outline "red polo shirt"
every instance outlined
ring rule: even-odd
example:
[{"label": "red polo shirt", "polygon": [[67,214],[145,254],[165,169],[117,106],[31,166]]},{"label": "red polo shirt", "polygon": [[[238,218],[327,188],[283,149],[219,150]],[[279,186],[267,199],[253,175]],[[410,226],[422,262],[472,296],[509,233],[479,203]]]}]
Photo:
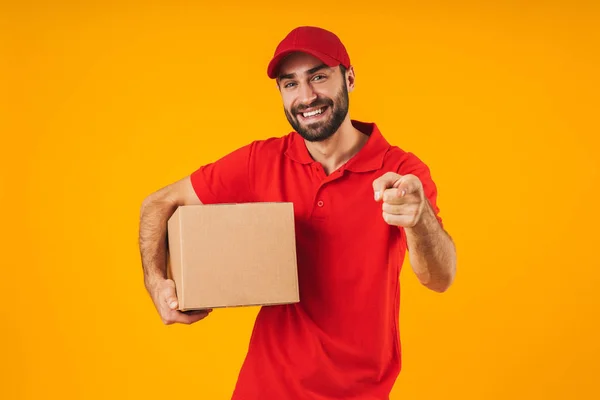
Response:
[{"label": "red polo shirt", "polygon": [[417,175],[422,182],[427,196],[437,214],[436,189],[427,166],[414,155],[388,144],[375,124],[353,121],[353,125],[370,137],[365,145],[354,157],[336,171],[327,176],[320,164],[312,159],[301,136],[295,132],[280,138],[256,141],[192,173],[192,183],[201,203],[294,202],[295,214],[300,300],[299,304],[264,307],[259,311],[250,341],[248,352],[240,372],[233,399],[245,400],[348,399],[387,399],[401,367],[401,357],[398,322],[399,316],[399,275],[407,246],[403,229],[386,224],[382,217],[381,203],[375,201],[372,182],[386,172]]}]

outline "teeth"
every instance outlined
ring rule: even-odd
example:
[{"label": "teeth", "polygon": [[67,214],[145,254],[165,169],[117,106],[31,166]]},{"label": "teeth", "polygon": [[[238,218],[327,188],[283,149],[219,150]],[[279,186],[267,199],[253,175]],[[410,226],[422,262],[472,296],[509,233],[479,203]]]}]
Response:
[{"label": "teeth", "polygon": [[323,111],[323,109],[317,109],[319,110],[310,111],[312,112],[303,113],[303,116],[306,118],[311,117],[315,115],[321,114]]}]

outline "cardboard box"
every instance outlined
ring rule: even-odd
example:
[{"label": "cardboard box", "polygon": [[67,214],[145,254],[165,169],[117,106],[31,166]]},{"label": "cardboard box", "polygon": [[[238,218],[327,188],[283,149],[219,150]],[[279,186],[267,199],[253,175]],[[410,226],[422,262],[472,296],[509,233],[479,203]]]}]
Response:
[{"label": "cardboard box", "polygon": [[293,203],[248,203],[183,206],[179,207],[168,221],[168,242],[169,246],[168,275],[175,282],[180,311],[211,308],[246,306],[259,306],[296,303],[299,297]]}]

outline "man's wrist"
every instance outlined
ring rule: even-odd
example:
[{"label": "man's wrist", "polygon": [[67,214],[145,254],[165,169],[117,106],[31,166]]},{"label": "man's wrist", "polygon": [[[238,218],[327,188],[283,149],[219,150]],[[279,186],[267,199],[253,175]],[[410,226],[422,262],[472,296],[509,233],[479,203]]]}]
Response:
[{"label": "man's wrist", "polygon": [[425,237],[435,232],[438,222],[434,212],[428,200],[424,200],[424,207],[419,219],[413,227],[409,227],[405,228],[407,234],[418,237]]},{"label": "man's wrist", "polygon": [[145,285],[147,289],[147,290],[152,291],[158,284],[166,279],[166,278],[163,273],[157,272],[155,272],[150,274],[145,277]]}]

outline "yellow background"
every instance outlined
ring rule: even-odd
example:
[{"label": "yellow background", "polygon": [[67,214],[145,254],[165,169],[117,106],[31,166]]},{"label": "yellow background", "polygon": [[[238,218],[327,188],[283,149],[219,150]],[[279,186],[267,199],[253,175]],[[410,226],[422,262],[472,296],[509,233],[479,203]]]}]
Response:
[{"label": "yellow background", "polygon": [[19,6],[3,3],[0,15],[0,93],[2,238],[0,397],[4,399],[229,398],[243,358],[257,308],[217,310],[208,319],[192,326],[163,326],[143,287],[137,240],[139,206],[146,195],[252,140],[290,132],[274,83],[266,78],[266,65],[279,39],[297,24],[319,25],[337,32],[347,45],[356,71],[356,88],[350,99],[352,118],[377,122],[389,141],[420,156],[428,164],[439,187],[442,216],[458,247],[459,272],[453,288],[442,296],[420,287],[406,264],[402,277],[401,331],[404,367],[391,399],[598,399],[600,261],[598,255],[599,133],[599,7],[592,2],[563,2],[403,3],[395,5],[372,2],[259,2],[251,6],[227,2],[150,2],[142,3],[24,2]]}]

